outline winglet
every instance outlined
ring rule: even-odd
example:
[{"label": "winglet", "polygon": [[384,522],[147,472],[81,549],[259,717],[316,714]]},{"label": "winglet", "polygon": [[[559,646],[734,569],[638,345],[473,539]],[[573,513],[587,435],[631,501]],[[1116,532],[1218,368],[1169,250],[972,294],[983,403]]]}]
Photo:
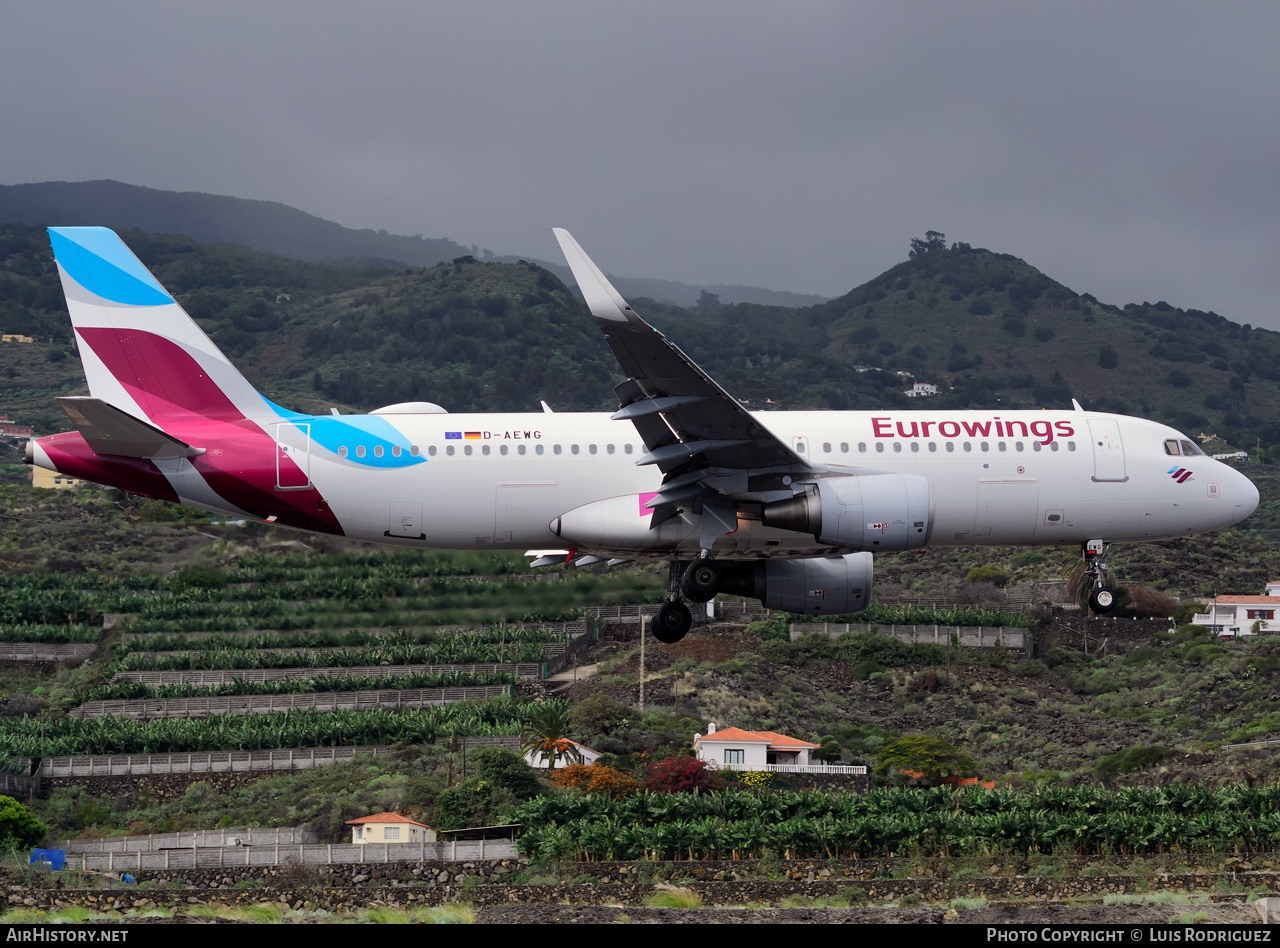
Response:
[{"label": "winglet", "polygon": [[594,263],[585,253],[568,231],[562,228],[553,228],[553,233],[556,238],[590,311],[597,319],[615,322],[625,322],[633,312],[631,308]]}]

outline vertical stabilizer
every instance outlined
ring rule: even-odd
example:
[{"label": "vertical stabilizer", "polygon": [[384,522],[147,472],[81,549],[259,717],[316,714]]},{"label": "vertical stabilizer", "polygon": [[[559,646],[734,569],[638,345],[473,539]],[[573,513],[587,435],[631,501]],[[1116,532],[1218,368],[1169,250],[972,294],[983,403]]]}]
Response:
[{"label": "vertical stabilizer", "polygon": [[94,397],[159,427],[200,418],[230,421],[246,418],[272,418],[276,413],[114,232],[103,227],[54,227],[49,233],[89,388]]}]

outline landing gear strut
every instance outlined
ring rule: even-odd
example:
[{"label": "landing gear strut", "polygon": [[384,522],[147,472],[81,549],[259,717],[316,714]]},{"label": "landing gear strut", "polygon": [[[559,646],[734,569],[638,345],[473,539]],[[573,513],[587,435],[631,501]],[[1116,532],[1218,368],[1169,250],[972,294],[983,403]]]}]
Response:
[{"label": "landing gear strut", "polygon": [[672,560],[669,576],[669,601],[663,604],[654,616],[651,628],[654,635],[660,642],[672,644],[681,640],[691,628],[692,616],[688,607],[678,599],[682,581],[682,572],[678,561]]},{"label": "landing gear strut", "polygon": [[1108,567],[1104,564],[1110,545],[1101,540],[1090,540],[1084,544],[1083,553],[1086,577],[1091,589],[1088,599],[1090,609],[1097,614],[1106,614],[1114,608],[1117,598],[1116,589],[1107,582]]}]

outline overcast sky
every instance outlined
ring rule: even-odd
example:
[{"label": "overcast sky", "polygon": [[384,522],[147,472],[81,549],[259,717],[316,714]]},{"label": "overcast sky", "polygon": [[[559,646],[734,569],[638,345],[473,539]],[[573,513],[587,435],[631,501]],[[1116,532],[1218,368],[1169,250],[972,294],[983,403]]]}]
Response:
[{"label": "overcast sky", "polygon": [[0,184],[109,178],[154,188],[199,191],[282,202],[350,226],[443,237],[504,252],[559,259],[549,227],[566,226],[608,272],[702,284],[738,283],[835,296],[905,258],[910,238],[933,228],[954,239],[1019,256],[1072,288],[1118,304],[1160,299],[1280,330],[1280,53],[1280,4],[1141,2],[655,2],[299,2],[188,4],[97,1],[7,4],[0,42]]}]

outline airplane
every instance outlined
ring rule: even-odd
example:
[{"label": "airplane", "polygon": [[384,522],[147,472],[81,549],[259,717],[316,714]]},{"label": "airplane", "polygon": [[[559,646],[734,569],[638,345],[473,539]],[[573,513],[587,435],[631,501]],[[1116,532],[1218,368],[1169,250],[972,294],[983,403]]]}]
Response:
[{"label": "airplane", "polygon": [[365,415],[315,415],[291,411],[268,400],[249,383],[112,230],[99,227],[53,227],[48,230],[91,395],[58,398],[77,429],[28,441],[26,462],[63,474],[203,510],[406,548],[526,550],[536,565],[656,559],[669,561],[669,594],[652,621],[660,641],[679,642],[693,622],[684,599],[703,604],[722,592],[756,598],[772,609],[811,615],[854,614],[870,605],[874,553],[981,544],[1080,546],[1095,613],[1113,610],[1117,596],[1104,561],[1112,543],[1188,536],[1237,524],[1259,505],[1258,489],[1243,474],[1209,457],[1185,434],[1150,420],[1082,409],[1027,411],[749,411],[629,306],[566,230],[553,230],[585,301],[627,378],[615,388],[620,407],[613,414],[556,412],[455,415],[427,401],[389,405]]}]

